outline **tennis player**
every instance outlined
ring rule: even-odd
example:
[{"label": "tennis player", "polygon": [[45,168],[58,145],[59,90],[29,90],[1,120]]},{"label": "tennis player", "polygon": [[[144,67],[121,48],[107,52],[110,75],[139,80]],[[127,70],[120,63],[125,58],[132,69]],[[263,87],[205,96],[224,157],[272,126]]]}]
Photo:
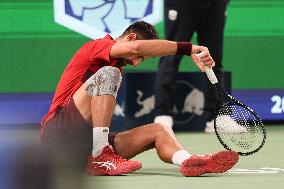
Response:
[{"label": "tennis player", "polygon": [[[137,161],[127,159],[117,155],[108,142],[109,127],[116,102],[117,93],[120,85],[122,74],[122,66],[129,64],[137,67],[145,58],[177,54],[191,56],[192,59],[201,70],[204,70],[204,65],[211,67],[215,65],[207,47],[193,45],[189,42],[177,42],[165,40],[159,40],[157,32],[152,25],[142,21],[138,21],[130,25],[121,36],[115,39],[108,35],[101,39],[93,40],[83,45],[75,54],[64,71],[59,82],[52,101],[49,111],[42,120],[42,136],[43,144],[50,149],[55,148],[61,151],[68,149],[72,151],[79,150],[76,154],[80,154],[87,159],[83,151],[91,149],[87,169],[88,173],[92,175],[119,175],[129,173],[141,168],[141,163]],[[198,59],[195,54],[197,51],[203,51],[203,56]],[[88,145],[91,140],[92,144],[90,149]]]}]

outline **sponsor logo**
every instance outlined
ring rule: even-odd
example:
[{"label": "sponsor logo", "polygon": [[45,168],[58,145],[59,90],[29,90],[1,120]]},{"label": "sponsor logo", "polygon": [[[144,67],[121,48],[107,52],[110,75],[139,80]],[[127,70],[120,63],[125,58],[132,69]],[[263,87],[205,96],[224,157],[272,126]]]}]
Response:
[{"label": "sponsor logo", "polygon": [[177,89],[176,93],[179,94],[179,98],[176,99],[176,106],[177,112],[174,117],[174,122],[177,124],[184,124],[188,123],[196,116],[200,116],[203,114],[204,110],[205,97],[203,92],[196,88],[189,82],[185,80],[178,80],[177,83]]},{"label": "sponsor logo", "polygon": [[142,91],[138,90],[136,91],[138,96],[136,101],[138,105],[142,106],[141,107],[140,110],[135,113],[134,116],[134,117],[138,118],[148,114],[154,109],[155,98],[153,94],[152,96],[146,98],[143,100],[141,100],[143,96],[144,93]]},{"label": "sponsor logo", "polygon": [[122,106],[117,103],[115,107],[114,114],[116,116],[118,116],[125,117],[124,110],[124,103]]},{"label": "sponsor logo", "polygon": [[109,130],[107,129],[103,129],[103,132],[109,132]]},{"label": "sponsor logo", "polygon": [[107,161],[105,162],[92,162],[92,163],[100,165],[98,166],[101,167],[105,167],[107,171],[108,170],[112,170],[116,169],[116,167],[113,162]]},{"label": "sponsor logo", "polygon": [[[189,121],[193,119],[193,117],[197,115],[200,116],[203,114],[205,99],[203,92],[199,90],[193,86],[187,81],[182,80],[178,80],[177,83],[177,92],[179,95],[179,100],[178,98],[176,104],[173,108],[173,113],[175,114],[175,118],[174,122],[180,124],[188,123]],[[144,98],[144,94],[142,90],[137,90],[137,97],[136,101],[137,103],[141,108],[137,111],[134,113],[134,117],[139,118],[146,115],[150,114],[153,110],[154,109],[155,99],[154,95],[149,96]]]},{"label": "sponsor logo", "polygon": [[194,113],[198,115],[202,115],[203,114],[203,110],[205,101],[203,93],[199,90],[197,89],[193,89],[186,97],[184,103],[182,111],[182,113]]},{"label": "sponsor logo", "polygon": [[174,21],[176,20],[178,15],[178,11],[176,10],[169,10],[168,12],[168,16],[169,20]]},{"label": "sponsor logo", "polygon": [[130,24],[138,20],[143,20],[152,24],[156,24],[162,21],[163,17],[163,0],[90,0],[86,1],[82,0],[54,0],[54,6],[55,22],[68,28],[84,35],[93,39],[100,38],[109,33],[112,37],[116,37],[120,35]]}]

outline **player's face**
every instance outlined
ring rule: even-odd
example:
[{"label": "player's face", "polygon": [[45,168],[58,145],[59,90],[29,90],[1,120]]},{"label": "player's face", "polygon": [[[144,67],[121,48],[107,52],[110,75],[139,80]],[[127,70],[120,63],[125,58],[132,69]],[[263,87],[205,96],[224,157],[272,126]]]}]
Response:
[{"label": "player's face", "polygon": [[[128,65],[132,65],[136,67],[136,66],[140,65],[140,63],[146,58],[142,56],[134,56],[136,57],[131,57],[127,58],[126,62],[127,62]],[[130,33],[126,38],[127,41],[133,41],[137,40],[137,34],[135,33]]]}]

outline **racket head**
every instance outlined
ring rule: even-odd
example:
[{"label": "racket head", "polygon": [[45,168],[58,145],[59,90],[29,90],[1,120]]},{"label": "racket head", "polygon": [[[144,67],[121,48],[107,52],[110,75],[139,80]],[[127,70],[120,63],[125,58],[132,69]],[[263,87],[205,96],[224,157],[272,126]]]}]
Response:
[{"label": "racket head", "polygon": [[229,95],[231,101],[223,104],[216,109],[214,120],[214,126],[215,132],[221,144],[227,149],[236,151],[240,155],[245,156],[253,154],[259,151],[264,145],[266,138],[266,131],[264,127],[263,123],[259,116],[250,108],[244,104],[237,100],[233,98]]}]

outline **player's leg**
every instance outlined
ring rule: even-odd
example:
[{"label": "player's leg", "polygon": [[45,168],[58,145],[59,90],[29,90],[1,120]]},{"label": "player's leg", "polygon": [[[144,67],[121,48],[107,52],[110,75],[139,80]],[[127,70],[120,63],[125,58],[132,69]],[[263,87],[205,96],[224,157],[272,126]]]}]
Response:
[{"label": "player's leg", "polygon": [[[155,109],[156,117],[154,121],[155,123],[159,123],[167,126],[172,127],[173,123],[172,112],[175,100],[175,96],[176,82],[178,73],[178,69],[182,56],[176,55],[171,56],[166,56],[161,58],[159,63],[159,67],[156,78],[155,85],[154,95],[157,97],[155,101]],[[190,1],[180,1],[164,0],[164,9],[165,31],[166,39],[176,41],[190,41],[194,30],[194,26],[193,17],[189,16],[191,11],[187,10],[192,6],[189,7]]]},{"label": "player's leg", "polygon": [[[224,85],[224,78],[222,61],[223,55],[223,50],[224,30],[226,18],[226,9],[228,0],[220,0],[216,1],[211,1],[201,2],[203,9],[200,10],[203,12],[202,18],[201,16],[200,26],[198,30],[198,41],[200,45],[208,46],[209,51],[215,62],[215,66],[213,69],[218,79],[218,82],[222,85]],[[205,110],[209,112],[210,116],[207,124],[209,126],[205,128],[205,132],[214,132],[214,122],[210,122],[213,118],[213,110],[214,112],[216,102],[214,90],[210,82],[208,80],[207,85],[207,89],[205,101]],[[221,95],[219,99],[222,99]]]},{"label": "player's leg", "polygon": [[155,98],[155,110],[156,116],[154,121],[155,123],[159,123],[171,128],[173,125],[173,114],[172,110],[173,110],[175,94],[176,82],[178,71],[178,63],[173,63],[176,62],[180,62],[181,57],[173,56],[168,56],[166,57],[162,57],[160,60],[158,71],[156,77],[155,84],[155,88],[154,95],[158,98]]},{"label": "player's leg", "polygon": [[156,148],[157,153],[161,160],[167,163],[176,163],[178,164],[189,157],[190,157],[190,154],[186,152],[186,156],[181,160],[176,160],[179,162],[173,162],[173,157],[176,152],[184,150],[183,146],[179,143],[171,129],[165,127],[160,124],[153,123],[146,125],[142,126],[126,131],[116,134],[114,138],[114,146],[117,153],[121,156],[128,159],[132,158],[138,154],[150,149]]},{"label": "player's leg", "polygon": [[99,155],[104,147],[108,145],[107,139],[109,127],[114,109],[117,100],[115,100],[120,83],[120,79],[121,77],[120,72],[117,68],[111,67],[104,67],[99,70],[92,76],[77,90],[73,96],[74,102],[79,111],[84,119],[92,123],[93,129],[93,142],[94,148],[92,153],[94,157],[95,156]]},{"label": "player's leg", "polygon": [[236,152],[228,151],[223,151],[210,155],[204,155],[200,156],[196,155],[192,155],[188,153],[176,138],[171,129],[170,129],[159,124],[154,123],[146,125],[113,135],[112,141],[116,151],[119,155],[127,159],[132,158],[138,154],[150,149],[155,148],[160,159],[167,163],[172,163],[180,166],[181,173],[185,176],[198,176],[204,173],[219,173],[224,172],[232,167],[237,163],[238,159],[238,155]]},{"label": "player's leg", "polygon": [[119,69],[114,67],[106,66],[99,70],[84,83],[76,92],[73,97],[76,106],[78,110],[84,119],[92,123],[93,129],[93,147],[92,154],[89,158],[88,163],[88,173],[94,175],[105,175],[103,174],[114,175],[125,174],[136,170],[141,168],[141,163],[134,161],[126,161],[116,155],[111,147],[108,142],[109,127],[114,109],[115,108],[117,92],[119,88],[121,76]]}]

